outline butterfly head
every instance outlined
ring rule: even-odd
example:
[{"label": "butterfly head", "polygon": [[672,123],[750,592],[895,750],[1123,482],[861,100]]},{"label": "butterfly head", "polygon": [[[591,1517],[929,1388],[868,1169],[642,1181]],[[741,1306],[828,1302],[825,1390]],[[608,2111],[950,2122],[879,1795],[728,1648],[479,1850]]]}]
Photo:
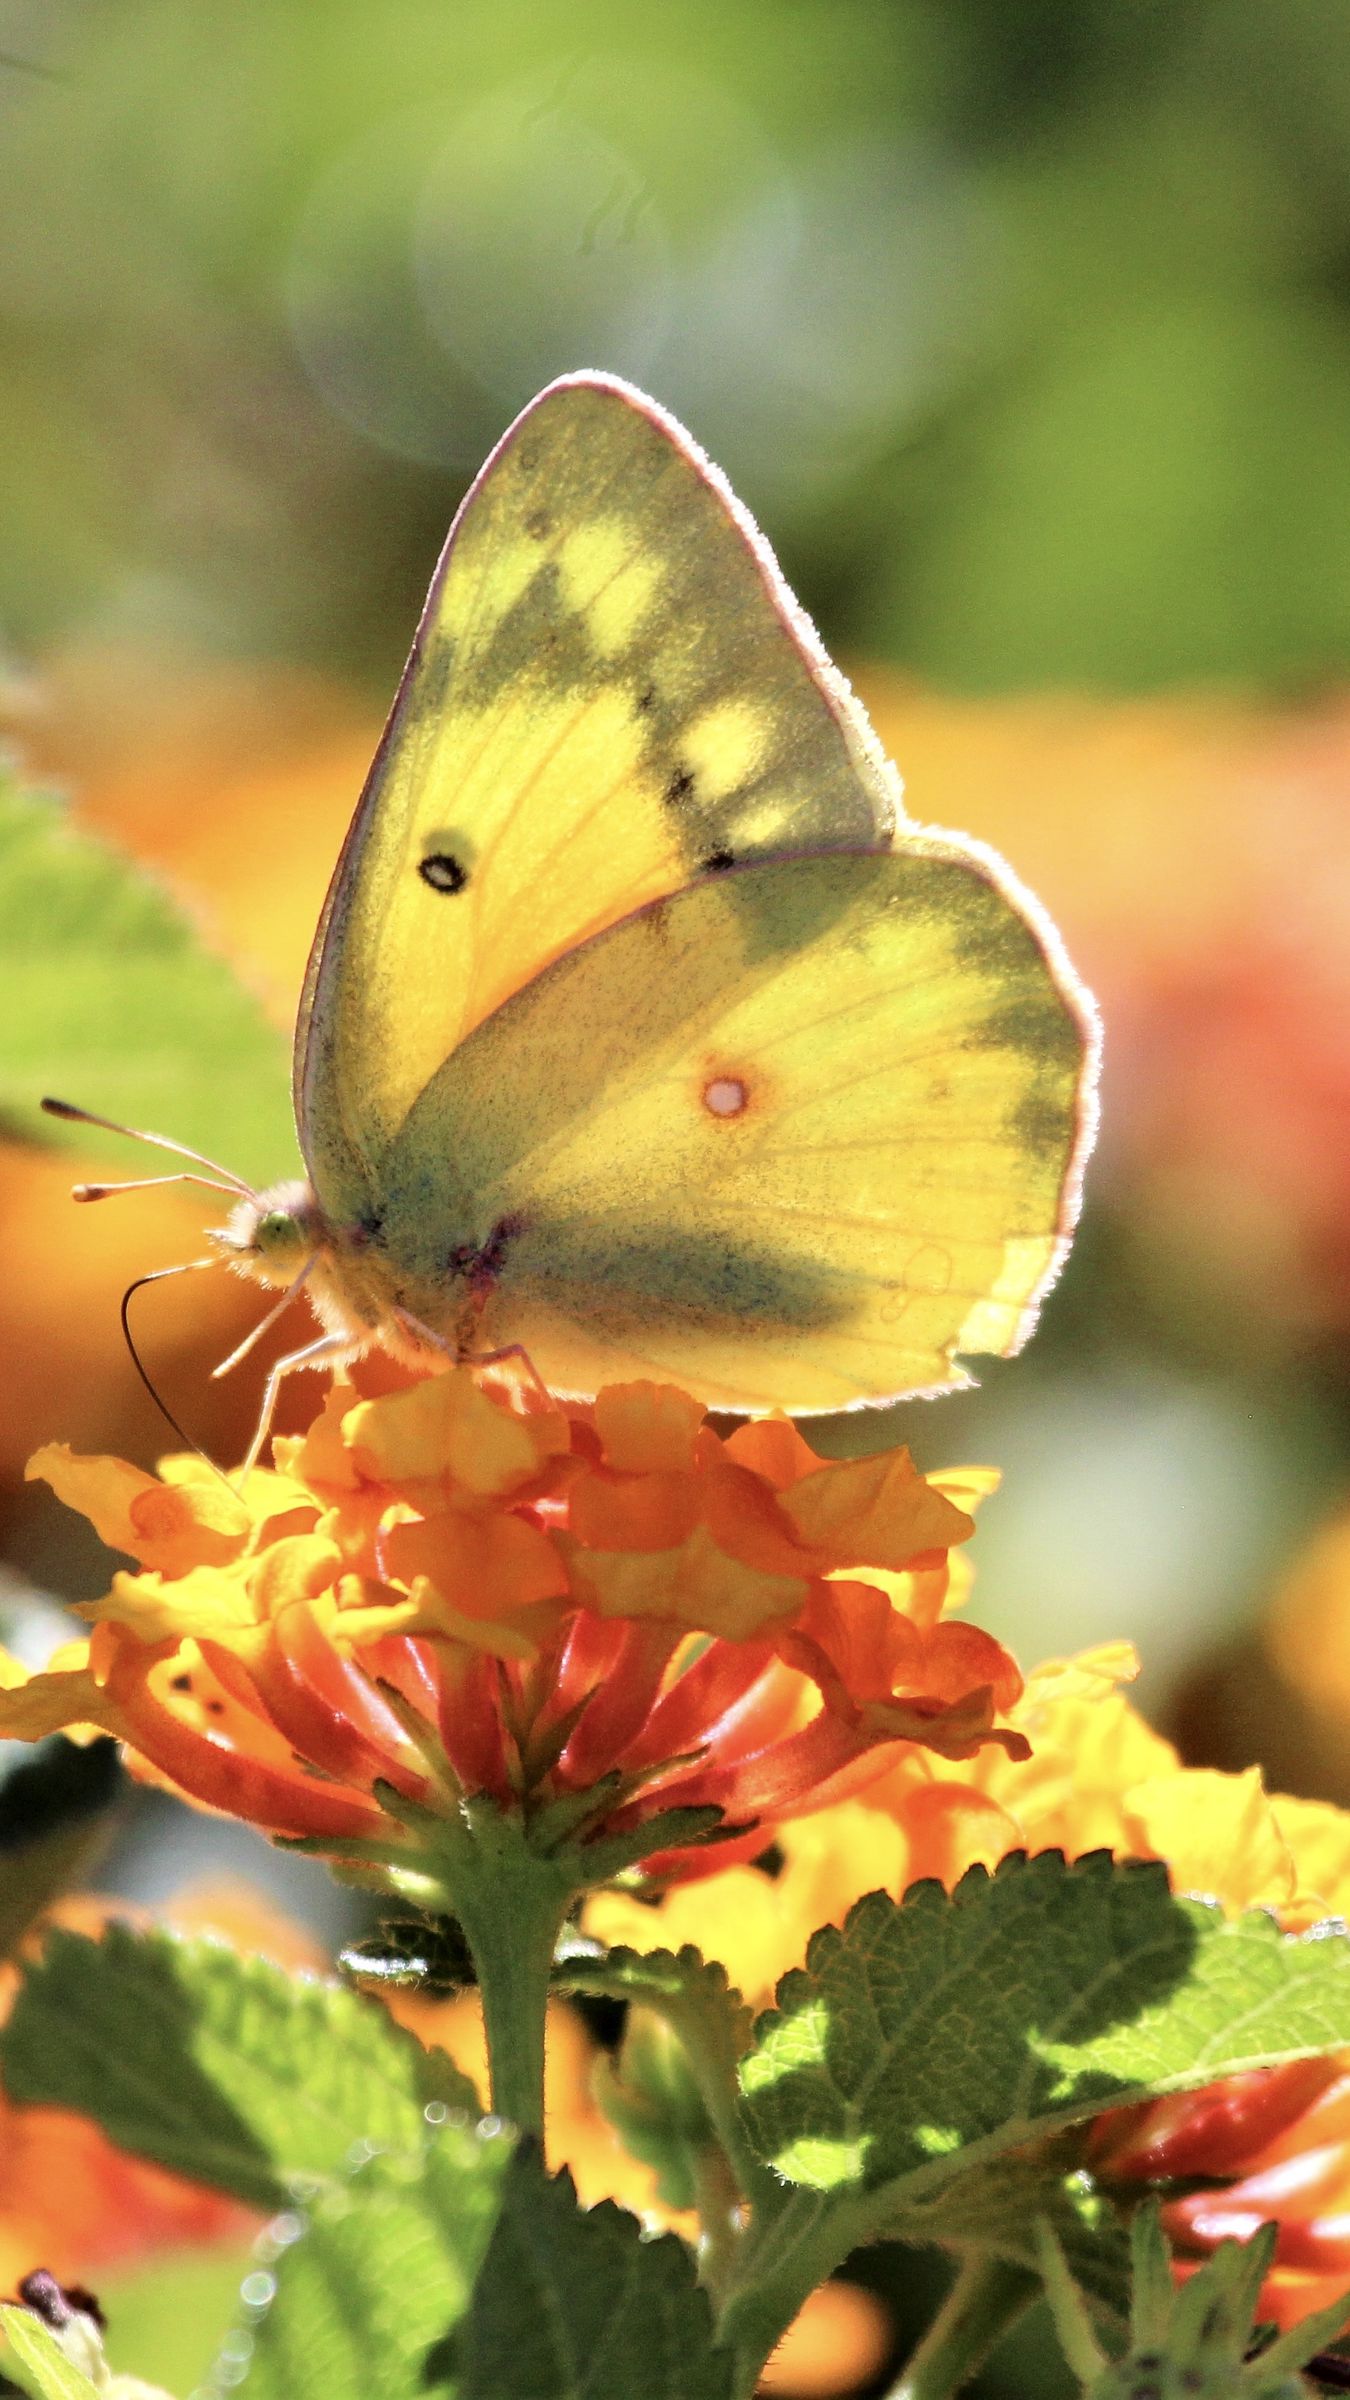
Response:
[{"label": "butterfly head", "polygon": [[315,1195],[307,1182],[295,1179],[240,1198],[223,1227],[207,1234],[213,1250],[237,1271],[270,1288],[288,1287],[324,1244],[325,1226]]}]

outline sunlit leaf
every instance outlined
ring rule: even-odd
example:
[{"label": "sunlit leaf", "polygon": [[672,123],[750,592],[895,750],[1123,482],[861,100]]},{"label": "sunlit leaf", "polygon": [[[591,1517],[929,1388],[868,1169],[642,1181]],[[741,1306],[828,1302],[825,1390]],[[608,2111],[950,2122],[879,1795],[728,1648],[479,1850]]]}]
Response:
[{"label": "sunlit leaf", "polygon": [[246,2313],[223,2347],[221,2379],[253,2400],[412,2400],[419,2393],[455,2390],[457,2342],[475,2276],[490,2241],[514,2138],[490,2118],[480,2124],[447,2122],[409,2151],[377,2155],[316,2196],[305,2211],[283,2217],[264,2235],[260,2253],[273,2261],[243,2283]]},{"label": "sunlit leaf", "polygon": [[899,1905],[880,1892],[859,1901],[843,1927],[814,1935],[804,1969],[789,1973],[741,2071],[747,2122],[760,2153],[788,2181],[820,2191],[880,2193],[919,2204],[964,2168],[1123,2101],[1181,2089],[1350,2043],[1350,1938],[1340,1933],[1284,1938],[1264,1914],[1226,1920],[1215,1907],[1172,1897],[1162,1865],[1116,1864],[1103,1852],[1068,1867],[1057,1853],[1007,1859],[994,1876],[972,1869],[950,1897],[936,1884],[917,1885]]}]

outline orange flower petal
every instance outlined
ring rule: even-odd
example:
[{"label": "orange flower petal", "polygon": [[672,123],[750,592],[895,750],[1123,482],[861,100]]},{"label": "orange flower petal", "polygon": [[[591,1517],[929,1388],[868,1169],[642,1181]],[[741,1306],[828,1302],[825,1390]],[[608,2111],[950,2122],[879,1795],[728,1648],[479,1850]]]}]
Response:
[{"label": "orange flower petal", "polygon": [[596,1396],[591,1419],[602,1444],[605,1464],[618,1472],[637,1474],[686,1474],[693,1471],[695,1439],[707,1413],[702,1405],[680,1389],[647,1381],[604,1387]]},{"label": "orange flower petal", "polygon": [[701,1480],[702,1513],[707,1529],[724,1553],[772,1575],[808,1576],[819,1564],[809,1548],[804,1548],[798,1532],[776,1494],[758,1475],[716,1453]]},{"label": "orange flower petal", "polygon": [[902,1570],[927,1551],[943,1550],[970,1537],[974,1521],[919,1472],[906,1449],[867,1458],[823,1466],[782,1495],[779,1503],[802,1543],[835,1568],[869,1566]]},{"label": "orange flower petal", "polygon": [[725,1456],[763,1478],[777,1491],[786,1491],[823,1464],[790,1417],[776,1415],[754,1420],[737,1428],[723,1444]]},{"label": "orange flower petal", "polygon": [[380,1558],[386,1575],[405,1585],[422,1578],[458,1613],[467,1618],[510,1617],[521,1609],[566,1595],[568,1576],[554,1541],[525,1517],[509,1513],[485,1517],[445,1513],[395,1524],[381,1539]]},{"label": "orange flower petal", "polygon": [[874,2294],[856,2285],[834,2280],[819,2287],[808,2300],[767,2361],[758,2387],[763,2394],[785,2394],[785,2400],[834,2400],[872,2382],[886,2362],[893,2330],[886,2307]]},{"label": "orange flower petal", "polygon": [[620,1476],[599,1467],[580,1474],[569,1493],[568,1524],[573,1537],[585,1548],[612,1550],[669,1550],[687,1539],[699,1519],[701,1499],[698,1483],[692,1474],[652,1473]]}]

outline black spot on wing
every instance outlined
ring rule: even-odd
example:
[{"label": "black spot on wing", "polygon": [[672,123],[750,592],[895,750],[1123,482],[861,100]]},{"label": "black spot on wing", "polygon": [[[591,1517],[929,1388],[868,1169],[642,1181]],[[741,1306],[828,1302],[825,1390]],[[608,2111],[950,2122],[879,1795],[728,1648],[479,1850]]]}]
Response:
[{"label": "black spot on wing", "polygon": [[701,862],[701,871],[707,873],[721,873],[735,866],[736,860],[734,852],[728,847],[719,847],[708,853]]},{"label": "black spot on wing", "polygon": [[467,866],[452,852],[436,850],[423,857],[418,866],[418,873],[428,887],[439,894],[452,895],[463,891],[469,879]]},{"label": "black spot on wing", "polygon": [[691,771],[684,767],[678,767],[669,778],[664,795],[665,805],[677,811],[683,808],[693,795],[695,779]]}]

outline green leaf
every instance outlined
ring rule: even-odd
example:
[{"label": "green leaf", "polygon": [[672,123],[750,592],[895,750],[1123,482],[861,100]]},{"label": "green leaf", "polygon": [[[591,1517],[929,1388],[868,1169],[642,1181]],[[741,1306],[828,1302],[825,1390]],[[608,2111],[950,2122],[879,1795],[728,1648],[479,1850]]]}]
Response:
[{"label": "green leaf", "polygon": [[225,962],[210,952],[185,910],[138,866],[73,824],[58,803],[0,780],[0,952],[5,966],[5,1004],[0,1031],[0,1121],[27,1139],[66,1140],[107,1151],[107,1138],[42,1117],[37,1103],[47,1092],[207,1151],[244,1178],[270,1181],[295,1171],[295,1143],[284,1042]]},{"label": "green leaf", "polygon": [[586,2211],[578,2205],[570,2175],[548,2178],[532,2146],[522,2146],[506,2177],[502,2203],[464,2328],[458,2400],[729,2400],[730,2356],[714,2344],[709,2298],[697,2282],[693,2256],[686,2245],[671,2233],[646,2239],[637,2220],[610,2201]]},{"label": "green leaf", "polygon": [[422,2132],[426,2107],[478,2110],[472,2087],[441,2051],[426,2051],[371,2001],[315,1977],[290,1975],[262,1959],[241,1957],[223,1944],[111,1925],[98,1942],[63,1931],[52,1932],[40,1961],[28,1969],[11,2017],[0,2035],[0,2061],[9,2093],[16,2101],[64,2106],[90,2116],[117,2144],[255,2205],[272,2208],[291,2198],[298,2183],[341,2175],[355,2144],[414,2148]]},{"label": "green leaf", "polygon": [[788,2182],[839,2195],[890,2192],[890,2206],[923,2200],[959,2170],[1124,2101],[1181,2089],[1350,2043],[1350,1938],[1332,1933],[1283,1938],[1263,1913],[1227,1921],[1214,1906],[1171,1896],[1161,1864],[1117,1865],[1103,1852],[1068,1867],[1058,1853],[1008,1859],[993,1877],[973,1869],[950,1897],[936,1884],[919,1884],[898,1905],[880,1892],[860,1900],[841,1931],[829,1928],[812,1937],[805,1968],[788,1974],[741,2070],[746,2118],[758,2151]]},{"label": "green leaf", "polygon": [[0,2328],[32,2391],[41,2400],[89,2400],[97,2386],[70,2362],[53,2333],[33,2312],[19,2304],[0,2304]]},{"label": "green leaf", "polygon": [[224,2346],[215,2386],[242,2387],[250,2400],[415,2400],[420,2393],[452,2390],[456,2340],[493,2227],[515,2140],[494,2118],[477,2125],[450,2119],[413,2151],[374,2157],[317,2195],[304,2212],[278,2220],[264,2236],[258,2253],[272,2262],[243,2284],[244,2302],[259,2294]]},{"label": "green leaf", "polygon": [[[1216,1908],[1172,1896],[1161,1863],[1118,1865],[1103,1852],[1073,1864],[1050,1853],[1006,1859],[993,1877],[973,1869],[949,1897],[937,1883],[916,1885],[899,1904],[879,1892],[860,1900],[843,1925],[814,1935],[805,1967],[786,1976],[740,2072],[749,2137],[783,2182],[769,2207],[760,2207],[725,2293],[722,2330],[751,2370],[762,2362],[805,2297],[856,2245],[886,2236],[944,2239],[934,2205],[944,2193],[956,2208],[964,2178],[1105,2108],[1350,2044],[1350,1937],[1326,1928],[1286,1938],[1264,1914],[1227,1921]],[[1109,2308],[1117,2269],[1108,2261],[1102,2304]]]}]

